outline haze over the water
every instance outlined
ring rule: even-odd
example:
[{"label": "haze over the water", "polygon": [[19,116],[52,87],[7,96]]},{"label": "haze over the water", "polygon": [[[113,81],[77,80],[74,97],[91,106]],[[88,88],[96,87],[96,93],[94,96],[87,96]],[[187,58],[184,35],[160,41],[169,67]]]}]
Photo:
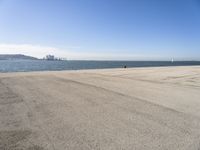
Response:
[{"label": "haze over the water", "polygon": [[0,54],[24,54],[41,58],[48,54],[52,54],[61,57],[65,57],[69,59],[116,60],[170,60],[174,57],[174,60],[200,60],[200,0],[121,0],[34,0],[30,1],[24,0],[0,0]]}]

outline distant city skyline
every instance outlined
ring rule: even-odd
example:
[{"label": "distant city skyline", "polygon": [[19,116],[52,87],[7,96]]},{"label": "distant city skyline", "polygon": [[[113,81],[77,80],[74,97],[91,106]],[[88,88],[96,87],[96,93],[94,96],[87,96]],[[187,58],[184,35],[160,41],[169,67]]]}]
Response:
[{"label": "distant city skyline", "polygon": [[150,1],[146,0],[95,0],[52,0],[48,1],[42,0],[34,0],[30,1],[22,0],[0,0],[0,54],[23,54],[39,58],[42,58],[49,54],[68,59],[83,60],[173,60],[200,60],[200,0],[170,0],[166,1],[154,0]]}]

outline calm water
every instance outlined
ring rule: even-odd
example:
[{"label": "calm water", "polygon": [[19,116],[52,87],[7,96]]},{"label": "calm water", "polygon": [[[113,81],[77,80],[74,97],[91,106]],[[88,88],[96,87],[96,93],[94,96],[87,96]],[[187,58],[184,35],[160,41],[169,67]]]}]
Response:
[{"label": "calm water", "polygon": [[168,66],[183,66],[196,65],[200,65],[200,61],[179,61],[175,62],[159,61],[54,61],[34,60],[0,60],[0,72],[18,72],[37,71],[47,71],[66,70],[71,70],[90,69],[94,69],[113,68],[121,68],[125,65],[128,67],[149,67]]}]

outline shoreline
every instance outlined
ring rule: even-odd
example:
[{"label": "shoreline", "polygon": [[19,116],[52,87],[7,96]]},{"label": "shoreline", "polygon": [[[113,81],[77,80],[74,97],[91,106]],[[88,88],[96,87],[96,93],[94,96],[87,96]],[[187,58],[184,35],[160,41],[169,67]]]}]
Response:
[{"label": "shoreline", "polygon": [[15,74],[32,73],[52,73],[59,72],[57,73],[62,72],[80,72],[89,71],[87,72],[100,71],[119,70],[123,70],[130,69],[128,70],[138,69],[149,69],[164,68],[179,68],[181,67],[186,68],[190,67],[188,68],[199,68],[200,66],[200,65],[184,65],[186,66],[182,65],[184,66],[148,66],[142,67],[144,66],[140,67],[132,67],[122,68],[124,67],[118,68],[100,68],[92,69],[94,68],[90,69],[79,69],[63,70],[46,70],[30,71],[22,71],[0,72],[0,76],[2,74],[13,74],[17,73]]},{"label": "shoreline", "polygon": [[13,72],[18,72],[47,71],[51,71],[80,70],[102,69],[118,69],[123,68],[126,66],[128,68],[139,68],[160,67],[181,66],[200,66],[200,61],[174,61],[173,63],[169,61],[18,61],[8,61],[10,60],[6,61],[0,62],[0,72],[6,73]]}]

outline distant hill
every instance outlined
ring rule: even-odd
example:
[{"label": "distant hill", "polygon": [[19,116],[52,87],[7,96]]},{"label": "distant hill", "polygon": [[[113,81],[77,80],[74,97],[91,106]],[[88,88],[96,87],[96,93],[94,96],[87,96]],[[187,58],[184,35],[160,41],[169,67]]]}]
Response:
[{"label": "distant hill", "polygon": [[0,54],[0,60],[37,60],[37,58],[33,57],[20,54]]}]

